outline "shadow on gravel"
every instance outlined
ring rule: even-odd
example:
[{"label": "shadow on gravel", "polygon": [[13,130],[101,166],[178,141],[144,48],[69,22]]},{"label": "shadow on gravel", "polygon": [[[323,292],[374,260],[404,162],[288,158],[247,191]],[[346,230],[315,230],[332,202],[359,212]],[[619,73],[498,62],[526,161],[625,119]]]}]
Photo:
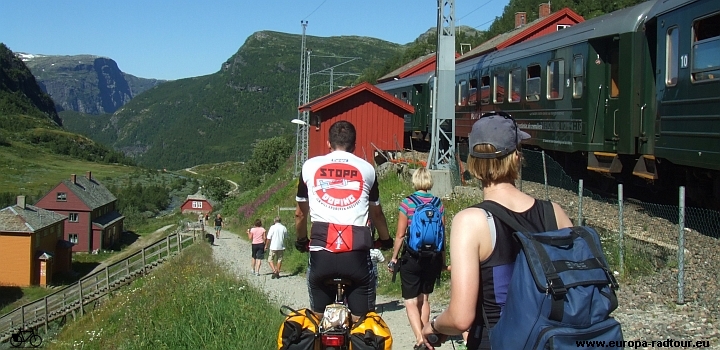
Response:
[{"label": "shadow on gravel", "polygon": [[385,303],[376,305],[376,309],[379,313],[395,311],[403,309],[405,309],[404,305],[397,300],[396,300]]}]

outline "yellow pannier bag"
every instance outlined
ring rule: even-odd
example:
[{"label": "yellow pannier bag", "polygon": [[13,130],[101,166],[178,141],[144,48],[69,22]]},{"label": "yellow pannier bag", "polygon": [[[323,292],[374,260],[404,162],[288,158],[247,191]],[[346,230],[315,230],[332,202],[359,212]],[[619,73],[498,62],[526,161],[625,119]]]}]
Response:
[{"label": "yellow pannier bag", "polygon": [[392,349],[392,336],[389,328],[383,319],[375,311],[370,311],[355,322],[351,328],[350,333],[350,350],[388,350]]},{"label": "yellow pannier bag", "polygon": [[306,308],[295,310],[287,306],[281,306],[280,312],[286,317],[280,328],[278,335],[278,350],[320,350],[321,343],[319,340],[319,319],[310,309]]}]

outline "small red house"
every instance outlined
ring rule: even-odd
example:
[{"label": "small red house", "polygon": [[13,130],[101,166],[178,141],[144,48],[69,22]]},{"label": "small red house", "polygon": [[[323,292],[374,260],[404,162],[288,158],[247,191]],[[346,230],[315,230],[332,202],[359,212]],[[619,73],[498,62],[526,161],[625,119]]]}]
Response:
[{"label": "small red house", "polygon": [[0,256],[4,265],[0,272],[0,285],[12,286],[51,285],[54,273],[69,272],[71,268],[72,254],[72,244],[64,239],[64,222],[68,217],[54,212],[42,209],[25,203],[25,196],[18,196],[16,205],[10,206],[0,210]]},{"label": "small red house", "polygon": [[116,209],[117,198],[104,186],[92,177],[92,172],[87,172],[85,177],[79,177],[72,173],[69,180],[64,180],[38,201],[36,206],[65,215],[69,218],[65,224],[65,239],[75,244],[72,251],[90,252],[101,249],[109,249],[119,241],[123,228],[124,217]]},{"label": "small red house", "polygon": [[186,200],[181,206],[181,214],[208,214],[212,212],[213,208],[205,196],[201,195],[188,195]]},{"label": "small red house", "polygon": [[334,123],[341,120],[350,121],[355,127],[357,133],[355,155],[374,164],[374,153],[379,150],[402,150],[404,127],[404,115],[414,113],[414,107],[366,82],[355,86],[341,89],[299,107],[300,111],[308,111],[310,122],[308,140],[308,158],[328,153],[328,129]]}]

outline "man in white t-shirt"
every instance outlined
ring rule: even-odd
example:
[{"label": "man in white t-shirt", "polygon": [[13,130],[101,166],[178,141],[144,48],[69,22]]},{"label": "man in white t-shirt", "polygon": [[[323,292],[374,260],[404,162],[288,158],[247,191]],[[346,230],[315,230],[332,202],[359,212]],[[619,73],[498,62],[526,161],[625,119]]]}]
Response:
[{"label": "man in white t-shirt", "polygon": [[[296,195],[297,207],[295,215],[296,233],[296,249],[310,253],[307,277],[311,308],[314,312],[322,314],[326,306],[335,301],[336,291],[335,286],[326,283],[336,278],[344,278],[352,283],[345,288],[348,305],[353,315],[360,316],[375,310],[376,276],[372,269],[370,250],[376,243],[383,248],[392,248],[393,241],[389,235],[386,219],[381,207],[379,189],[374,167],[369,163],[353,154],[356,143],[356,131],[354,126],[346,121],[337,121],[328,130],[328,145],[331,150],[329,154],[310,158],[303,164]],[[376,227],[379,235],[378,242],[374,242],[370,229],[367,224],[369,218]],[[309,217],[312,223],[308,240],[307,221]]]},{"label": "man in white t-shirt", "polygon": [[280,278],[279,274],[282,262],[283,255],[285,248],[284,240],[287,234],[287,229],[281,222],[280,218],[276,217],[274,220],[274,224],[269,228],[267,236],[265,249],[269,251],[268,262],[273,272],[272,279]]}]

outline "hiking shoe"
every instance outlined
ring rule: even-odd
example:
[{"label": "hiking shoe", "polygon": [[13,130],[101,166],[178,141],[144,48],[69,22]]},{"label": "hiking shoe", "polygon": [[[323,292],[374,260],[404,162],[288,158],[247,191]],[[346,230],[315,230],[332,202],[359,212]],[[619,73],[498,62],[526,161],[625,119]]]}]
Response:
[{"label": "hiking shoe", "polygon": [[275,275],[275,278],[279,279],[280,277],[280,275],[278,271]]},{"label": "hiking shoe", "polygon": [[271,279],[276,279],[277,277],[275,273],[273,273],[271,277]]}]

